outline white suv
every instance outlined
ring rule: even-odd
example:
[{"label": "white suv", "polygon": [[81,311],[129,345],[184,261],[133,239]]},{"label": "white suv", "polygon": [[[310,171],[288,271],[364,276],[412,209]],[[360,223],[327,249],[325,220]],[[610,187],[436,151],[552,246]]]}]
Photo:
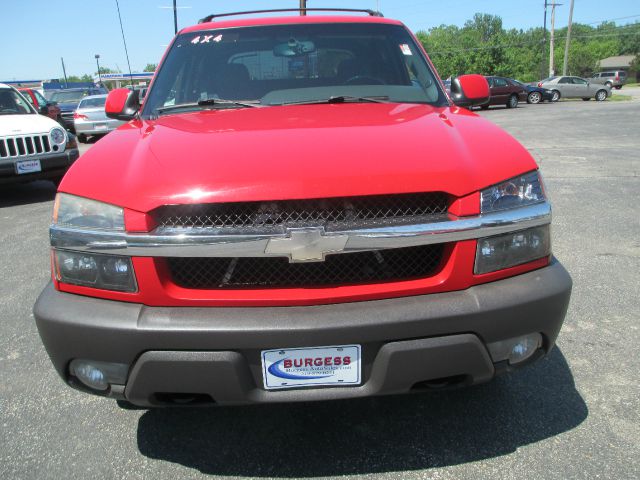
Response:
[{"label": "white suv", "polygon": [[48,179],[58,183],[69,167],[79,156],[75,140],[70,141],[67,133],[57,122],[48,117],[39,114],[22,95],[13,87],[0,83],[0,184],[28,181],[42,179]]}]

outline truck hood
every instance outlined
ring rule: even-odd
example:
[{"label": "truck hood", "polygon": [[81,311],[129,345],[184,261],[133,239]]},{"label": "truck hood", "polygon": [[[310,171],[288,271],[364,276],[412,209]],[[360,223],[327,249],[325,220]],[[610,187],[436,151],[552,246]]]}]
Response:
[{"label": "truck hood", "polygon": [[19,135],[38,134],[48,134],[52,128],[61,126],[51,118],[37,114],[13,114],[11,115],[0,115],[0,137]]},{"label": "truck hood", "polygon": [[60,186],[60,190],[144,212],[165,204],[251,201],[439,191],[462,196],[538,167],[531,156],[516,140],[482,117],[461,108],[410,104],[378,104],[346,103],[255,108],[209,110],[163,116],[156,120],[132,121],[103,138],[73,165]]}]

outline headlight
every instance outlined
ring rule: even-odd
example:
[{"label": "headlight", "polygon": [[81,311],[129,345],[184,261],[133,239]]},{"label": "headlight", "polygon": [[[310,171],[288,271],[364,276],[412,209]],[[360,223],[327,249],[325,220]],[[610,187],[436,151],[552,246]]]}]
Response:
[{"label": "headlight", "polygon": [[52,144],[55,145],[61,145],[65,143],[66,141],[66,135],[63,129],[61,128],[55,127],[50,131],[49,136]]},{"label": "headlight", "polygon": [[66,146],[67,149],[77,149],[78,147],[77,141],[75,136],[69,135],[69,138],[67,143]]},{"label": "headlight", "polygon": [[543,185],[538,171],[533,171],[528,173],[515,177],[486,189],[481,192],[481,212],[485,213],[520,207],[542,202],[546,199]]},{"label": "headlight", "polygon": [[478,239],[474,273],[479,275],[511,267],[549,256],[551,253],[550,230],[549,224],[541,226],[497,236],[481,238]]},{"label": "headlight", "polygon": [[133,266],[129,257],[57,250],[56,249],[54,261],[55,272],[57,280],[65,283],[103,289],[128,292],[138,291]]},{"label": "headlight", "polygon": [[120,207],[85,198],[63,193],[59,193],[56,197],[54,208],[53,224],[80,228],[124,231],[124,216],[123,209]]}]

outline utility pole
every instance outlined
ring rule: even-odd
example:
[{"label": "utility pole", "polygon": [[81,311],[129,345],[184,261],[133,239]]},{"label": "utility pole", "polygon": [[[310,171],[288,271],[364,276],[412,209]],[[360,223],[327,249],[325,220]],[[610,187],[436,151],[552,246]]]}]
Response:
[{"label": "utility pole", "polygon": [[574,0],[571,0],[570,4],[570,8],[566,38],[565,43],[565,48],[563,64],[563,75],[567,75],[568,58],[570,42],[571,29],[572,25],[572,17],[574,4]]},{"label": "utility pole", "polygon": [[563,4],[557,3],[548,4],[552,7],[551,14],[550,41],[550,48],[549,71],[549,76],[555,76],[554,53],[554,33],[555,11],[555,7]]},{"label": "utility pole", "polygon": [[306,14],[306,0],[300,0],[299,5],[300,3],[300,14],[301,16],[305,16]]},{"label": "utility pole", "polygon": [[64,60],[61,56],[61,61],[62,65],[63,73],[65,81],[65,88],[68,88],[68,84],[66,72],[64,61]]},{"label": "utility pole", "polygon": [[543,33],[542,51],[541,74],[540,78],[542,79],[545,78],[546,62],[547,35],[547,0],[545,0],[544,7]]},{"label": "utility pole", "polygon": [[177,35],[178,30],[177,23],[177,4],[176,6],[177,0],[173,0],[173,4],[174,24],[174,35]]}]

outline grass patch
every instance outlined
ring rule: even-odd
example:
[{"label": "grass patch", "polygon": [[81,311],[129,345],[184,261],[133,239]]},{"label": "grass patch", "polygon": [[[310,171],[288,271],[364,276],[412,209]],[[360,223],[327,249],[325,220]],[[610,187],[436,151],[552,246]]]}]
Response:
[{"label": "grass patch", "polygon": [[636,87],[640,86],[640,83],[636,83],[638,82],[634,83],[625,83],[622,88],[623,90],[626,87]]},{"label": "grass patch", "polygon": [[632,96],[629,95],[617,94],[618,93],[614,94],[607,100],[614,101],[627,101],[632,100]]}]

